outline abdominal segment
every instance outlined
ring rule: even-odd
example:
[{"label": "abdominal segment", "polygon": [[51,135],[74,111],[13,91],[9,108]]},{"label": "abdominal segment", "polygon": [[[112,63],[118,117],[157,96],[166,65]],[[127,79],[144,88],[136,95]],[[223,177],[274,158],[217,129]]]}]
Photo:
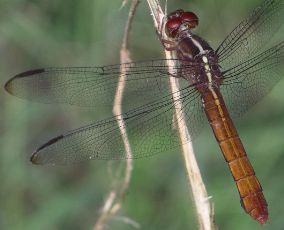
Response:
[{"label": "abdominal segment", "polygon": [[209,87],[207,92],[202,95],[204,109],[212,129],[226,161],[227,162],[239,192],[243,209],[260,223],[263,224],[268,220],[268,214],[267,203],[264,197],[261,186],[256,176],[253,168],[248,158],[242,143],[239,137],[236,129],[231,119],[219,89]]}]

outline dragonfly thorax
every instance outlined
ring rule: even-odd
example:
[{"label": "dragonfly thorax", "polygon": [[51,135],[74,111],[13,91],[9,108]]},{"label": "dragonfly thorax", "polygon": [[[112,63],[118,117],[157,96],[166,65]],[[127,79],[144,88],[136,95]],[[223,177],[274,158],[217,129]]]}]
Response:
[{"label": "dragonfly thorax", "polygon": [[182,68],[182,76],[192,84],[196,84],[196,86],[199,91],[203,91],[212,86],[219,88],[222,81],[222,76],[221,72],[219,68],[217,55],[207,42],[198,36],[193,34],[189,31],[184,31],[176,38],[178,39],[176,52]]}]

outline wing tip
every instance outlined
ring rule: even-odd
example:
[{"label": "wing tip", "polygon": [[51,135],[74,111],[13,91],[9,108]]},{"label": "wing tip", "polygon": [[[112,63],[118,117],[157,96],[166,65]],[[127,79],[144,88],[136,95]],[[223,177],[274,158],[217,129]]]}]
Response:
[{"label": "wing tip", "polygon": [[40,69],[29,70],[16,75],[10,79],[5,83],[4,87],[7,92],[12,93],[11,82],[15,80],[15,79],[22,78],[45,72],[45,69],[44,68],[40,68]]},{"label": "wing tip", "polygon": [[30,162],[31,160],[32,164],[38,165],[41,163],[37,162],[37,155],[38,157],[37,153],[39,152],[35,151],[31,154],[33,155],[30,157]]},{"label": "wing tip", "polygon": [[45,69],[43,68],[38,68],[40,69],[35,69],[26,71],[18,74],[13,77],[14,78],[21,78],[34,75],[37,74],[45,72]]},{"label": "wing tip", "polygon": [[14,77],[10,79],[5,83],[4,88],[8,93],[12,94],[12,90],[11,85],[10,83],[16,78]]},{"label": "wing tip", "polygon": [[31,158],[30,156],[30,160],[33,164],[37,165],[44,164],[44,162],[41,162],[39,158],[39,152],[43,149],[55,143],[60,140],[65,136],[62,135],[60,135],[58,136],[54,138],[53,138],[41,146],[33,152]]}]

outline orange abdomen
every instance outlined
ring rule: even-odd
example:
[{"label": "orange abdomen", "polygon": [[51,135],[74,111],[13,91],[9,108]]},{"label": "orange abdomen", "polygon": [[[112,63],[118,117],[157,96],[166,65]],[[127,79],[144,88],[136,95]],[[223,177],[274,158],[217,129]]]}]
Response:
[{"label": "orange abdomen", "polygon": [[225,159],[227,162],[236,184],[240,195],[242,205],[245,211],[250,214],[252,218],[263,224],[268,220],[268,214],[267,203],[264,197],[261,186],[256,176],[253,168],[246,154],[245,150],[234,125],[231,119],[221,94],[218,89],[209,88],[207,92],[202,95],[203,103],[204,101],[204,109],[206,114]]}]

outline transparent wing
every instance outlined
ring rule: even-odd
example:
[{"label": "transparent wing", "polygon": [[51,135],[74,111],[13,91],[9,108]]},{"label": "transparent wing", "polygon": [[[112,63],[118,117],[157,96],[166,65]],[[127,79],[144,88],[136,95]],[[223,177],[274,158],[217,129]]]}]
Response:
[{"label": "transparent wing", "polygon": [[[119,129],[117,125],[116,116],[112,118],[84,127],[54,138],[36,150],[31,159],[33,163],[40,164],[65,164],[78,162],[90,159],[125,159],[131,157],[126,155]],[[174,112],[173,107],[175,102],[172,94],[163,97],[160,101],[156,101],[123,114],[124,119],[133,154],[132,158],[137,158],[149,156],[177,147],[181,144],[176,136],[175,123],[173,117]],[[182,102],[187,124],[192,135],[195,136],[200,129],[200,125],[204,123],[204,115],[202,109],[200,97],[198,92],[192,86],[188,86],[179,91]],[[175,117],[178,119],[183,119],[179,114]]]},{"label": "transparent wing", "polygon": [[[129,63],[118,65],[113,65],[101,67],[87,67],[55,68],[50,68],[33,70],[22,73],[9,80],[5,85],[5,89],[10,93],[21,98],[25,98],[34,101],[46,103],[64,103],[82,106],[96,106],[104,104],[111,105],[113,101],[117,85],[119,81],[120,70],[123,66],[128,70],[126,73],[126,91],[124,94],[124,104],[127,105],[127,110],[150,102],[154,98],[158,98],[167,95],[168,91],[168,84],[169,78],[179,74],[179,67],[178,62],[172,75],[168,73],[168,67],[163,59],[143,62]],[[188,72],[192,67],[188,63]]]},{"label": "transparent wing", "polygon": [[219,58],[219,62],[220,66],[224,69],[229,69],[235,66],[260,53],[265,49],[265,44],[269,41],[284,22],[284,0],[266,0],[247,18],[238,25],[225,39],[218,48],[216,52]]},{"label": "transparent wing", "polygon": [[[145,62],[123,64],[126,69],[126,85],[128,89],[123,101],[129,112],[122,114],[130,141],[133,153],[133,158],[148,156],[177,147],[180,143],[176,136],[173,107],[174,105],[173,94],[168,92],[168,86],[169,78],[179,76],[181,88],[180,93],[186,120],[192,137],[196,136],[204,123],[204,116],[200,97],[194,86],[189,86],[189,82],[182,78],[182,70],[188,74],[197,67],[195,63],[189,63],[181,69],[176,62],[173,73],[169,74],[165,59]],[[52,103],[65,103],[89,106],[96,105],[96,100],[100,104],[113,101],[113,97],[109,96],[114,94],[118,82],[121,65],[90,68],[54,68],[33,70],[17,75],[6,83],[5,87],[8,92],[19,97],[41,102]],[[61,164],[72,163],[89,159],[127,159],[122,141],[121,134],[117,124],[117,116],[112,118],[89,125],[52,139],[36,150],[32,157],[32,161],[38,164],[53,163]],[[177,115],[177,119],[181,119],[181,116]]]},{"label": "transparent wing", "polygon": [[270,91],[273,87],[284,75],[284,41],[266,51],[251,59],[238,65],[223,73],[224,77],[225,78],[221,87],[221,91],[224,97],[226,103],[230,112],[231,116],[237,118],[248,110],[251,106],[255,104]]}]

